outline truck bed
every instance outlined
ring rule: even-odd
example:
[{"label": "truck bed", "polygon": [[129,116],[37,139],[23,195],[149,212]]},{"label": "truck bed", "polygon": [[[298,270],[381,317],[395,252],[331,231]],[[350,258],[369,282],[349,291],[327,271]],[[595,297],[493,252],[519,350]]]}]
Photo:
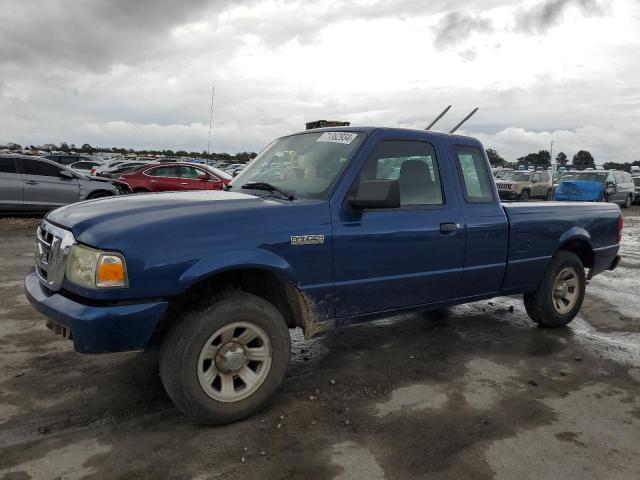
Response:
[{"label": "truck bed", "polygon": [[583,261],[595,274],[607,269],[615,258],[618,248],[618,220],[621,214],[618,205],[602,202],[543,202],[502,203],[509,224],[509,244],[507,258],[507,267],[502,290],[504,294],[524,292],[535,288],[554,252],[559,248],[569,242],[580,243],[584,250]]}]

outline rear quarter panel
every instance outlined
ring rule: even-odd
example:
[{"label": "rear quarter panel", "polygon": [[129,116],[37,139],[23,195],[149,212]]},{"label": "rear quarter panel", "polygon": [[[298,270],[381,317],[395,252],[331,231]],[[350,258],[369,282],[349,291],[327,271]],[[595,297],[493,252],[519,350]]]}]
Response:
[{"label": "rear quarter panel", "polygon": [[534,290],[543,276],[545,270],[554,253],[570,240],[580,239],[589,243],[597,257],[608,258],[617,252],[617,224],[620,213],[619,207],[613,204],[605,203],[563,202],[530,202],[519,204],[503,204],[510,226],[510,231],[506,273],[502,288],[504,294],[520,293]]}]

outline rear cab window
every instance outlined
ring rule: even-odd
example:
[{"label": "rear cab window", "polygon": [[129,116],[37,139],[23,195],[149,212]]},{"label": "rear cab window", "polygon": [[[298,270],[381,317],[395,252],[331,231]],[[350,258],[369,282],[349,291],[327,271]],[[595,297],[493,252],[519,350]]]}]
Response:
[{"label": "rear cab window", "polygon": [[467,203],[491,203],[495,200],[492,185],[484,155],[479,148],[467,146],[455,145],[454,148],[455,160],[457,164],[462,186],[463,195]]}]

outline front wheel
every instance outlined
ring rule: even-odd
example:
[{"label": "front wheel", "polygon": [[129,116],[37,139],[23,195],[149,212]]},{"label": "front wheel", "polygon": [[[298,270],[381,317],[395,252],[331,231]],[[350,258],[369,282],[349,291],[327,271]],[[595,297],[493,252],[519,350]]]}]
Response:
[{"label": "front wheel", "polygon": [[532,320],[546,327],[561,327],[570,323],[580,310],[585,295],[586,281],[584,267],[579,257],[572,252],[560,251],[555,254],[546,270],[542,280],[535,292],[524,294],[525,309]]},{"label": "front wheel", "polygon": [[553,200],[553,190],[549,189],[551,190],[548,190],[546,195],[545,198],[548,202],[549,201]]},{"label": "front wheel", "polygon": [[632,204],[632,196],[628,194],[622,206],[622,208],[629,208]]},{"label": "front wheel", "polygon": [[263,408],[281,383],[289,363],[290,351],[290,340],[288,328],[280,312],[264,299],[244,292],[227,293],[205,307],[188,314],[177,323],[164,340],[160,358],[160,372],[162,381],[169,396],[184,414],[199,423],[215,425],[228,423],[248,417]]},{"label": "front wheel", "polygon": [[520,200],[524,202],[528,201],[530,196],[529,191],[525,190],[521,193]]}]

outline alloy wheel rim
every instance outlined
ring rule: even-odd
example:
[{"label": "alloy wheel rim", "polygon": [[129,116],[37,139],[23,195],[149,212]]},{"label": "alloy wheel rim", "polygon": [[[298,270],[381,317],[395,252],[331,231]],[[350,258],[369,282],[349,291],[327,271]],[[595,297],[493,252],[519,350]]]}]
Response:
[{"label": "alloy wheel rim", "polygon": [[553,287],[552,300],[553,305],[556,312],[562,315],[566,314],[572,310],[576,304],[578,297],[578,276],[575,270],[570,267],[566,267],[556,277]]},{"label": "alloy wheel rim", "polygon": [[197,369],[199,385],[207,395],[215,400],[222,402],[237,402],[250,396],[260,387],[265,380],[270,370],[272,358],[272,348],[268,337],[264,330],[253,323],[241,321],[231,323],[222,327],[212,334],[204,344],[199,355]]}]

